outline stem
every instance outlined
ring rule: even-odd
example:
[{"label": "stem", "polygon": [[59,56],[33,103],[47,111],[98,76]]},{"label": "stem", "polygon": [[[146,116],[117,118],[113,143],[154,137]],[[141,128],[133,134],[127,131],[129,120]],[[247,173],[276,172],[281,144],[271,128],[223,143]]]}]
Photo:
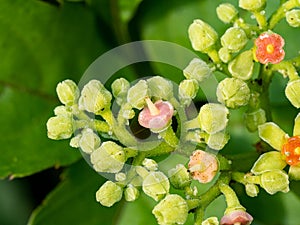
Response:
[{"label": "stem", "polygon": [[225,197],[227,206],[225,213],[226,214],[230,213],[232,210],[241,209],[245,210],[245,208],[241,205],[237,196],[233,189],[227,184],[223,183],[222,182],[219,186],[220,190]]},{"label": "stem", "polygon": [[159,134],[166,142],[169,145],[174,148],[178,145],[179,141],[173,130],[171,126],[170,125],[167,129]]},{"label": "stem", "polygon": [[295,67],[294,67],[292,62],[288,61],[283,61],[277,64],[272,65],[271,68],[273,71],[277,71],[283,75],[284,77],[288,76],[290,81],[294,80],[299,79],[299,76]]},{"label": "stem", "polygon": [[258,11],[254,12],[252,12],[255,17],[260,29],[262,30],[266,30],[267,28],[267,20],[265,15],[265,11],[256,12]]},{"label": "stem", "polygon": [[233,172],[232,175],[232,180],[233,180],[244,185],[248,182],[245,181],[245,173],[239,172]]},{"label": "stem", "polygon": [[270,18],[269,23],[269,29],[272,30],[276,25],[279,21],[285,17],[285,13],[290,10],[296,7],[297,5],[297,0],[290,0],[284,3],[274,12]]}]

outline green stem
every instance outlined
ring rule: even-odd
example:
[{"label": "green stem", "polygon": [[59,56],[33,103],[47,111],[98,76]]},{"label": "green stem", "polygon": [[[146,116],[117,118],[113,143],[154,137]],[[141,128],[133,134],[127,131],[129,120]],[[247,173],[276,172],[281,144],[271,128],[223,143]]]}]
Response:
[{"label": "green stem", "polygon": [[232,180],[233,180],[244,185],[248,182],[245,181],[245,173],[239,172],[233,172],[232,175]]},{"label": "green stem", "polygon": [[179,141],[171,126],[169,126],[166,130],[158,134],[165,140],[165,141],[167,144],[174,148],[178,145]]},{"label": "green stem", "polygon": [[272,121],[272,117],[270,104],[269,93],[269,87],[274,74],[272,70],[268,68],[268,66],[261,67],[259,78],[260,77],[262,80],[262,88],[260,98],[261,107],[265,112],[267,121]]},{"label": "green stem", "polygon": [[267,20],[265,15],[265,11],[262,11],[258,12],[252,12],[255,17],[260,29],[262,30],[266,30],[267,28]]},{"label": "green stem", "polygon": [[277,11],[274,12],[270,18],[269,23],[269,29],[272,30],[276,25],[279,21],[285,17],[285,13],[290,10],[298,6],[297,0],[289,0],[281,5],[277,10]]},{"label": "green stem", "polygon": [[245,208],[241,205],[237,196],[233,189],[227,184],[225,183],[221,183],[219,186],[220,190],[225,197],[227,206],[227,208],[225,212],[225,214],[227,214],[234,210],[241,209],[241,210],[245,210]]},{"label": "green stem", "polygon": [[294,80],[299,79],[299,76],[297,71],[292,62],[288,61],[283,61],[277,64],[272,65],[271,68],[273,71],[277,71],[283,75],[284,77],[288,76],[290,81]]}]

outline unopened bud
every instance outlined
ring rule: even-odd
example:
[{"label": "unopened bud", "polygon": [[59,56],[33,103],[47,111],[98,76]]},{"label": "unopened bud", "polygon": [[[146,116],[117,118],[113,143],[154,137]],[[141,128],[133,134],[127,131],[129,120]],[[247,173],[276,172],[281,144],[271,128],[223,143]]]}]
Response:
[{"label": "unopened bud", "polygon": [[231,60],[232,56],[231,52],[227,49],[229,48],[223,47],[219,49],[218,54],[222,62],[227,63]]},{"label": "unopened bud", "polygon": [[159,225],[183,224],[186,222],[188,215],[188,206],[186,201],[180,196],[176,194],[171,194],[166,196],[163,200],[156,205],[152,211],[152,212],[156,218]]},{"label": "unopened bud", "polygon": [[131,202],[135,201],[139,196],[139,190],[135,187],[133,185],[129,185],[124,191],[124,196],[126,201]]},{"label": "unopened bud", "polygon": [[293,165],[295,166],[290,166],[288,174],[291,180],[294,180],[299,181],[300,179],[300,165]]},{"label": "unopened bud", "polygon": [[178,189],[183,189],[191,183],[191,178],[189,173],[187,169],[184,165],[180,164],[179,164],[174,168],[170,169],[168,173],[170,181],[173,186]]},{"label": "unopened bud", "polygon": [[238,78],[242,80],[249,80],[252,76],[254,65],[253,58],[253,54],[252,50],[248,50],[243,52],[233,59],[228,65],[228,69],[230,73],[231,73],[233,77]]},{"label": "unopened bud", "polygon": [[217,217],[210,217],[208,218],[201,223],[201,225],[219,225],[219,222]]},{"label": "unopened bud", "polygon": [[221,38],[221,42],[222,46],[227,48],[230,52],[234,52],[232,53],[238,52],[243,49],[246,44],[247,44],[248,40],[246,33],[240,28],[236,27],[232,27],[226,30],[226,31]]},{"label": "unopened bud", "polygon": [[228,133],[224,131],[222,131],[212,134],[208,134],[205,140],[205,141],[209,148],[216,150],[220,150],[224,148],[224,147],[228,142],[230,138],[229,134]]},{"label": "unopened bud", "polygon": [[147,82],[149,93],[150,96],[155,97],[159,99],[163,99],[167,100],[171,98],[173,95],[173,87],[172,82],[160,76],[154,76],[154,77],[147,79]]},{"label": "unopened bud", "polygon": [[189,27],[188,31],[190,40],[192,44],[193,49],[201,52],[206,53],[211,50],[214,46],[218,38],[218,34],[217,33],[211,26],[199,19],[193,21],[193,22]]},{"label": "unopened bud", "polygon": [[144,107],[145,103],[145,99],[148,95],[148,86],[146,81],[144,80],[140,80],[140,81],[131,87],[128,91],[127,100],[134,108],[141,109]]},{"label": "unopened bud", "polygon": [[238,14],[238,10],[232,4],[228,3],[223,3],[218,6],[216,10],[218,18],[223,22],[226,23],[232,23],[236,19]]},{"label": "unopened bud", "polygon": [[145,194],[146,194],[152,198],[156,201],[158,201],[164,197],[165,195],[169,193],[170,185],[168,178],[161,172],[150,172],[145,178],[142,185],[142,188]]},{"label": "unopened bud", "polygon": [[124,100],[125,99],[126,99],[128,89],[130,88],[130,84],[127,80],[123,78],[119,78],[114,81],[111,86],[113,95],[116,99],[117,104],[121,105]]},{"label": "unopened bud", "polygon": [[228,120],[227,115],[228,117],[229,111],[224,105],[215,103],[207,103],[201,107],[198,117],[200,121],[201,127],[204,131],[210,134],[213,134],[218,132],[222,130],[227,126]]},{"label": "unopened bud", "polygon": [[101,146],[99,148],[92,152],[91,157],[91,162],[93,165],[94,169],[98,172],[116,173],[118,172],[122,169],[126,159],[124,151],[122,147],[111,141],[106,141],[108,142],[103,142]]},{"label": "unopened bud", "polygon": [[207,63],[202,60],[198,58],[194,58],[189,64],[183,71],[184,76],[188,79],[193,79],[197,81],[199,83],[206,79],[207,78],[212,74],[212,70],[211,69],[207,64]]},{"label": "unopened bud", "polygon": [[240,79],[234,78],[225,78],[225,79],[221,81],[218,85],[217,90],[217,95],[218,101],[226,105],[227,107],[232,108],[237,108],[248,104],[250,97],[250,90],[246,83]]},{"label": "unopened bud", "polygon": [[300,25],[300,10],[298,9],[294,9],[292,10],[287,12],[286,15],[286,20],[290,26],[295,27],[299,27]]},{"label": "unopened bud", "polygon": [[248,183],[245,185],[245,190],[247,195],[251,197],[256,197],[258,195],[259,191],[259,189],[257,185],[256,184]]},{"label": "unopened bud", "polygon": [[116,203],[117,202],[121,200],[123,191],[122,192],[122,188],[113,182],[111,181],[106,181],[100,188],[96,193],[96,200],[102,204],[103,206],[110,207]]},{"label": "unopened bud", "polygon": [[68,106],[73,106],[71,105],[75,104],[78,99],[79,95],[79,90],[76,84],[71,80],[66,80],[59,83],[58,84],[56,88],[56,90],[58,97],[61,102],[62,103]]},{"label": "unopened bud", "polygon": [[252,112],[246,112],[245,115],[245,121],[247,129],[251,132],[255,132],[258,128],[258,126],[266,122],[266,115],[264,110],[260,108],[260,109],[257,110]]},{"label": "unopened bud", "polygon": [[101,142],[100,138],[99,137],[92,129],[88,128],[87,128],[82,131],[82,135],[79,141],[79,146],[83,152],[87,153],[88,154],[92,153],[92,152],[100,146]]},{"label": "unopened bud", "polygon": [[96,80],[91,80],[90,82],[85,85],[81,92],[81,96],[79,99],[79,109],[84,110],[97,114],[101,113],[105,108],[109,108],[111,103],[112,96],[110,92],[106,89],[100,81]]},{"label": "unopened bud", "polygon": [[197,81],[194,79],[190,79],[192,80],[183,80],[179,85],[179,98],[181,103],[185,105],[189,105],[196,96],[199,88]]},{"label": "unopened bud", "polygon": [[51,117],[47,122],[47,133],[49,138],[54,140],[67,139],[71,137],[73,133],[73,122],[71,117],[67,116],[54,116],[56,117]]},{"label": "unopened bud", "polygon": [[143,166],[150,171],[154,171],[158,169],[158,165],[153,159],[145,158],[142,163]]},{"label": "unopened bud", "polygon": [[254,12],[254,11],[258,12],[264,9],[266,5],[266,0],[239,0],[239,7],[246,10]]}]

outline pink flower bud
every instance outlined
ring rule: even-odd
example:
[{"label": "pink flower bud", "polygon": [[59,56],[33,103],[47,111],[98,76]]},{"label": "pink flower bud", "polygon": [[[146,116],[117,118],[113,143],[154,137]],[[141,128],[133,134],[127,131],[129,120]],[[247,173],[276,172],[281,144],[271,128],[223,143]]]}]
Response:
[{"label": "pink flower bud", "polygon": [[138,119],[140,125],[146,128],[148,128],[156,130],[160,130],[166,127],[170,122],[174,112],[174,108],[173,107],[169,102],[160,100],[156,102],[153,104],[149,98],[146,98],[146,103],[148,104],[144,108],[140,113]]},{"label": "pink flower bud", "polygon": [[272,64],[276,64],[280,62],[284,59],[285,53],[283,49],[283,47],[285,43],[283,38],[279,35],[275,33],[270,32],[266,32],[264,33],[263,33],[257,38],[255,42],[256,48],[255,56],[258,61],[263,64],[272,63]]},{"label": "pink flower bud", "polygon": [[243,210],[235,210],[225,215],[221,218],[220,225],[233,225],[237,224],[244,225],[250,225],[253,219],[253,217],[249,214]]},{"label": "pink flower bud", "polygon": [[190,158],[188,165],[189,170],[193,178],[193,179],[197,180],[201,183],[207,183],[211,181],[215,176],[218,170],[218,161],[215,156],[204,151],[200,150],[196,150]]}]

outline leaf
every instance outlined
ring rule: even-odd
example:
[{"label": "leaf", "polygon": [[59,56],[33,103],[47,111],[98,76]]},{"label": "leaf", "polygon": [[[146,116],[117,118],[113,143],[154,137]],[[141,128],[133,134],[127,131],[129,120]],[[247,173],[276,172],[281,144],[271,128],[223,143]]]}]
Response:
[{"label": "leaf", "polygon": [[109,209],[96,202],[95,194],[99,187],[104,183],[105,179],[98,174],[91,168],[88,165],[83,159],[77,163],[73,165],[65,172],[63,180],[46,198],[41,206],[34,211],[29,220],[28,225],[64,225],[68,224],[85,225],[109,225],[114,224],[114,222],[117,218],[118,212],[123,203],[118,203]]},{"label": "leaf", "polygon": [[0,56],[1,60],[0,67],[0,107],[1,111],[0,124],[0,141],[1,145],[0,170],[0,178],[12,175],[16,177],[26,176],[50,167],[67,165],[77,160],[81,156],[75,151],[71,151],[67,141],[52,141],[47,138],[45,125],[49,117],[53,115],[52,111],[59,103],[55,93],[56,84],[60,81],[69,78],[78,81],[85,70],[93,60],[107,49],[98,33],[99,28],[95,20],[94,14],[81,4],[65,3],[59,8],[40,1],[27,1],[18,0],[14,1],[0,1]]}]

